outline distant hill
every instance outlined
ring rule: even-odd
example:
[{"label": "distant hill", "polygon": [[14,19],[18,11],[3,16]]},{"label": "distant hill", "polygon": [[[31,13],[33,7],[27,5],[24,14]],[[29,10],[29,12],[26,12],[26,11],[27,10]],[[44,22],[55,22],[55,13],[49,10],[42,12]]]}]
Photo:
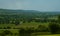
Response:
[{"label": "distant hill", "polygon": [[17,10],[5,9],[0,9],[0,12],[39,12],[41,11],[31,10]]},{"label": "distant hill", "polygon": [[17,10],[5,9],[0,9],[0,13],[4,12],[11,13],[11,12],[14,13],[12,12],[17,13],[22,13],[20,12],[24,13],[22,12],[27,13],[25,12],[30,13],[42,13],[45,14],[43,13],[47,14],[45,13],[50,14],[60,14],[60,10],[58,13],[57,11],[53,12],[48,12],[50,11],[46,12],[42,12],[34,10]]},{"label": "distant hill", "polygon": [[0,15],[18,15],[26,17],[38,17],[39,18],[40,17],[44,17],[49,16],[47,17],[59,15],[60,13],[60,12],[42,12],[34,10],[17,10],[5,9],[0,9]]}]

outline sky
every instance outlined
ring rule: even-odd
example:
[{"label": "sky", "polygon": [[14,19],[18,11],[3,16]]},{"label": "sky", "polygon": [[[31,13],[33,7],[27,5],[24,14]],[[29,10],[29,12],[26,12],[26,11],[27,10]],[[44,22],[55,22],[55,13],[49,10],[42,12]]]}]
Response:
[{"label": "sky", "polygon": [[60,11],[60,0],[0,0],[0,8],[7,9],[19,9],[22,10],[20,9],[25,10],[32,10],[45,11]]}]

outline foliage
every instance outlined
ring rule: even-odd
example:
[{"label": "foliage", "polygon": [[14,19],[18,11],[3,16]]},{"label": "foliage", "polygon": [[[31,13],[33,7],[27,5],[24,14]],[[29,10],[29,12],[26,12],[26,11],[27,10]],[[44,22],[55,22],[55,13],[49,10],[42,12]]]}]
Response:
[{"label": "foliage", "polygon": [[56,23],[50,23],[49,26],[50,30],[52,34],[56,34],[60,29],[60,25]]}]

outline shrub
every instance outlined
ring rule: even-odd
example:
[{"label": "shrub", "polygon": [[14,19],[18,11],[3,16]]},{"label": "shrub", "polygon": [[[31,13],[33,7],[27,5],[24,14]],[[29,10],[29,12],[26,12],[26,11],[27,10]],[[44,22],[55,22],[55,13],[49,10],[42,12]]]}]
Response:
[{"label": "shrub", "polygon": [[31,35],[33,32],[34,31],[30,29],[30,28],[26,30],[26,29],[21,28],[19,31],[20,36],[31,36]]},{"label": "shrub", "polygon": [[39,25],[37,29],[36,28],[36,32],[48,32],[49,31],[47,27],[43,25]]},{"label": "shrub", "polygon": [[8,26],[7,29],[11,29],[12,28]]},{"label": "shrub", "polygon": [[49,26],[50,31],[52,34],[56,34],[57,32],[58,30],[59,32],[59,27],[60,29],[59,24],[55,23],[50,23]]},{"label": "shrub", "polygon": [[11,34],[12,33],[8,30],[6,30],[1,34],[9,35],[7,34]]}]

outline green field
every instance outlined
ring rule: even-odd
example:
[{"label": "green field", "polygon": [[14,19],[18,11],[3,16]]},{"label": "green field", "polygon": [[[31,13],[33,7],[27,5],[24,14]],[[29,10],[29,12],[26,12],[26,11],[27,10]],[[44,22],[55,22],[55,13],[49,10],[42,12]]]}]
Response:
[{"label": "green field", "polygon": [[30,22],[32,23],[25,22],[27,23],[18,24],[20,25],[10,24],[0,24],[0,27],[4,28],[2,27],[8,27],[8,26],[12,28],[12,29],[15,28],[21,28],[32,27],[37,28],[37,26],[42,25],[46,26],[47,27],[49,23],[42,23],[38,22],[40,23],[34,22]]},{"label": "green field", "polygon": [[36,35],[39,36],[60,36],[60,34],[55,34],[53,35]]},{"label": "green field", "polygon": [[[11,27],[11,29],[0,29],[0,33],[3,32],[4,30],[8,30],[11,31],[13,33],[13,36],[18,36],[18,33],[19,33],[19,29],[13,29],[13,28],[23,28],[26,29],[31,27],[34,27],[36,29],[39,25],[44,25],[44,26],[48,27],[48,25],[49,23],[41,23],[39,22],[38,24],[37,22],[30,22],[29,24],[27,21],[26,23],[22,23],[23,24],[15,25],[15,24],[0,24],[0,27],[4,28],[4,27],[8,27],[8,26]],[[54,35],[50,35],[50,32],[38,32],[38,33],[34,33],[34,35],[33,36],[35,36],[35,34],[38,34],[36,36],[60,36],[60,34],[54,34]],[[17,33],[16,35],[14,34]],[[10,34],[9,36],[11,36]],[[41,35],[41,34],[43,34]],[[45,35],[46,34],[46,35]],[[49,34],[49,35],[48,34]],[[7,35],[8,36],[8,35]]]}]

